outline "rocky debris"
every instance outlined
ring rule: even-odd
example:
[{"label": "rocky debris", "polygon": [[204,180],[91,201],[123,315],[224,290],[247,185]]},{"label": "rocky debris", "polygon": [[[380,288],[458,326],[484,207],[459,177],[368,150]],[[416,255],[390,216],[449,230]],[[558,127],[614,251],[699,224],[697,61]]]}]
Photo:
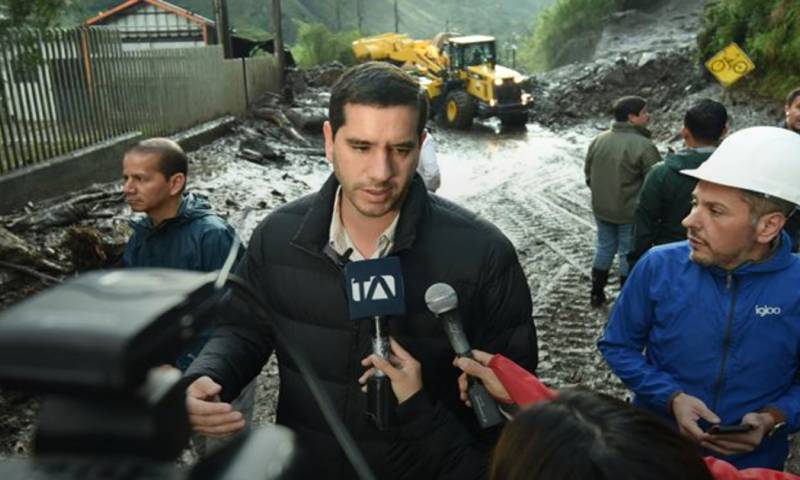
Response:
[{"label": "rocky debris", "polygon": [[79,194],[70,194],[50,202],[50,206],[43,206],[35,207],[31,204],[25,210],[8,221],[6,226],[10,229],[17,232],[27,230],[43,230],[54,227],[71,225],[89,217],[104,217],[110,214],[102,209],[110,204],[122,203],[123,195],[120,190],[103,190],[96,186],[93,186]]},{"label": "rocky debris", "polygon": [[277,151],[268,145],[264,139],[246,138],[241,141],[238,156],[246,160],[263,165],[264,164],[271,161],[284,161],[286,156],[282,153]]},{"label": "rocky debris", "polygon": [[126,242],[119,238],[115,239],[99,230],[96,226],[88,225],[67,227],[65,238],[62,243],[62,249],[70,253],[73,267],[75,271],[80,272],[109,267],[120,263]]},{"label": "rocky debris", "polygon": [[307,85],[311,87],[331,87],[339,78],[346,69],[344,65],[338,62],[332,62],[325,65],[314,67],[305,71],[304,74]]},{"label": "rocky debris", "polygon": [[323,124],[328,118],[327,108],[319,107],[294,107],[286,110],[285,115],[297,128],[304,131],[317,133],[322,131]]},{"label": "rocky debris", "polygon": [[305,146],[309,145],[308,141],[297,131],[282,110],[275,108],[264,107],[253,110],[252,114],[256,117],[272,122],[275,125],[288,137]]},{"label": "rocky debris", "polygon": [[532,119],[556,128],[593,118],[610,118],[611,108],[614,100],[625,95],[640,95],[648,99],[650,110],[656,112],[668,111],[675,99],[706,87],[708,81],[699,67],[692,59],[692,49],[686,48],[677,51],[653,53],[648,52],[628,57],[621,57],[611,60],[599,60],[586,64],[572,64],[537,76],[533,83],[535,104],[531,113]]},{"label": "rocky debris", "polygon": [[[0,256],[3,260],[0,264],[0,268],[28,267],[26,269],[22,268],[15,269],[27,274],[36,271],[35,269],[44,271],[55,274],[64,274],[68,271],[65,267],[53,261],[48,259],[44,253],[36,247],[24,239],[16,235],[0,225]],[[42,277],[40,273],[38,278],[49,278],[47,277]]]}]

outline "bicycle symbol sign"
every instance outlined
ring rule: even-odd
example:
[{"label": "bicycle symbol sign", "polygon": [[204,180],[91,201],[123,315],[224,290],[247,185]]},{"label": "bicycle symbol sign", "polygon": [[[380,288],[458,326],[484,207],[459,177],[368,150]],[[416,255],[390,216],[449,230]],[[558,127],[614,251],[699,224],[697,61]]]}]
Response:
[{"label": "bicycle symbol sign", "polygon": [[723,86],[728,87],[755,69],[755,65],[743,50],[736,43],[732,43],[708,60],[705,64],[706,68],[712,73]]}]

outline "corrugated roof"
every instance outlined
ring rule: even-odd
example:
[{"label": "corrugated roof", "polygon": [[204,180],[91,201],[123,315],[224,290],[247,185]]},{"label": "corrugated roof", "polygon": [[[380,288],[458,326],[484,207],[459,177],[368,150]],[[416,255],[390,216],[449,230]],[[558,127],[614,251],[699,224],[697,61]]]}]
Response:
[{"label": "corrugated roof", "polygon": [[209,26],[215,26],[215,22],[208,18],[190,11],[184,8],[163,0],[128,0],[107,11],[103,12],[96,16],[86,20],[85,25],[95,25],[103,23],[110,18],[128,9],[140,4],[144,3],[152,5],[163,10],[168,11],[196,23]]}]

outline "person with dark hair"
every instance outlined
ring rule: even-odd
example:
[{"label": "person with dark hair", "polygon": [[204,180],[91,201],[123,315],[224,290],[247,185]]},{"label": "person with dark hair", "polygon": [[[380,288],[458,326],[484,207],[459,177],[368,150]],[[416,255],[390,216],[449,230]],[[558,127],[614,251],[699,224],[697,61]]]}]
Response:
[{"label": "person with dark hair", "polygon": [[131,221],[133,233],[127,244],[123,257],[123,264],[127,267],[149,267],[172,268],[200,271],[212,271],[220,268],[226,259],[236,234],[231,226],[214,214],[206,200],[194,194],[185,191],[187,179],[188,163],[186,155],[178,144],[166,138],[151,138],[138,143],[126,151],[123,161],[123,191],[132,210],[146,214]]},{"label": "person with dark hair", "polygon": [[[800,428],[800,258],[792,254],[789,235],[782,230],[787,217],[800,203],[800,136],[776,127],[752,127],[731,134],[699,168],[680,171],[699,180],[692,194],[692,208],[683,222],[689,240],[653,247],[641,258],[616,302],[598,346],[609,366],[634,394],[634,402],[674,423],[681,432],[711,453],[740,467],[762,467],[782,469],[788,453],[787,434]],[[750,429],[745,433],[708,434],[711,424],[738,425]]]},{"label": "person with dark hair", "polygon": [[708,99],[697,102],[688,109],[684,116],[684,125],[680,132],[686,146],[683,150],[667,156],[664,161],[654,166],[647,175],[640,193],[635,213],[634,238],[634,246],[629,259],[629,267],[632,268],[636,261],[652,246],[686,239],[686,230],[680,223],[687,216],[691,208],[691,194],[697,182],[694,178],[681,174],[680,170],[697,168],[710,156],[727,131],[729,122],[726,108],[721,103]]},{"label": "person with dark hair", "polygon": [[[785,117],[780,126],[800,134],[800,86],[787,93],[784,109]],[[792,239],[794,253],[800,251],[800,211],[795,211],[787,220],[785,229]]]},{"label": "person with dark hair", "polygon": [[[505,427],[490,458],[482,454],[473,443],[459,441],[459,425],[441,406],[431,401],[424,392],[419,363],[395,339],[390,339],[393,355],[387,360],[371,355],[362,361],[363,365],[382,370],[388,377],[400,403],[398,414],[402,427],[396,440],[390,463],[399,473],[398,478],[518,480],[670,480],[674,479],[723,480],[799,480],[795,475],[767,469],[738,470],[727,462],[711,457],[701,458],[698,448],[656,416],[609,396],[580,389],[553,390],[547,387],[535,376],[504,356],[473,350],[475,360],[461,356],[453,361],[464,373],[458,378],[462,399],[467,401],[467,375],[480,380],[495,399],[505,405],[514,404],[519,411]],[[363,385],[375,371],[371,369],[358,381]]]},{"label": "person with dark hair", "polygon": [[[452,349],[439,322],[423,303],[425,290],[436,281],[454,285],[460,300],[460,312],[471,343],[501,350],[532,370],[537,366],[537,347],[529,287],[512,244],[496,227],[447,200],[429,194],[416,170],[427,117],[427,98],[415,79],[398,67],[382,62],[369,62],[348,69],[332,88],[328,120],[323,127],[326,155],[334,171],[319,191],[274,210],[256,229],[238,272],[274,311],[272,321],[298,349],[302,349],[321,379],[336,409],[379,479],[394,478],[386,463],[397,430],[378,431],[365,414],[368,401],[356,382],[364,370],[358,360],[371,350],[372,322],[350,320],[343,269],[346,263],[391,256],[398,258],[404,275],[406,316],[388,318],[388,332],[402,341],[423,363],[421,375],[430,387],[427,394],[464,423],[456,442],[471,439],[479,429],[471,412],[459,402],[456,381],[457,373],[450,363]],[[239,316],[224,321],[188,372],[187,406],[195,432],[224,436],[238,431],[246,424],[228,402],[248,380],[256,376],[275,349],[280,369],[280,390],[277,421],[293,429],[310,461],[309,479],[348,479],[356,477],[295,365],[285,358],[283,347],[272,343],[268,325]]]},{"label": "person with dark hair", "polygon": [[650,138],[652,134],[646,129],[650,116],[644,99],[636,96],[621,97],[614,103],[613,110],[615,121],[610,129],[604,132],[592,141],[587,152],[584,169],[586,182],[591,191],[593,212],[597,226],[596,250],[593,263],[590,302],[594,308],[605,304],[606,298],[604,290],[615,254],[618,254],[620,283],[624,284],[629,271],[627,258],[632,248],[632,234],[636,201],[647,171],[662,158]]},{"label": "person with dark hair", "polygon": [[[139,142],[126,151],[123,161],[123,191],[132,210],[146,214],[130,221],[133,231],[123,254],[123,266],[128,267],[146,267],[169,268],[208,272],[221,269],[233,245],[236,234],[233,228],[213,212],[210,205],[205,199],[186,190],[188,159],[182,148],[175,142],[166,138],[151,138]],[[212,334],[210,329],[197,336],[175,361],[175,366],[185,372]],[[254,381],[243,392],[236,404],[248,415],[252,414],[255,391]],[[205,453],[207,442],[195,437],[194,444],[199,453]],[[237,259],[243,255],[239,250]]]},{"label": "person with dark hair", "polygon": [[788,93],[786,99],[784,107],[785,118],[781,125],[782,127],[800,134],[800,86]]},{"label": "person with dark hair", "polygon": [[712,480],[712,476],[694,446],[656,417],[609,396],[582,390],[561,390],[555,400],[541,403],[521,412],[504,430],[495,448],[489,477],[494,480],[529,480],[533,479],[564,480],[586,479],[599,480],[673,480]]}]

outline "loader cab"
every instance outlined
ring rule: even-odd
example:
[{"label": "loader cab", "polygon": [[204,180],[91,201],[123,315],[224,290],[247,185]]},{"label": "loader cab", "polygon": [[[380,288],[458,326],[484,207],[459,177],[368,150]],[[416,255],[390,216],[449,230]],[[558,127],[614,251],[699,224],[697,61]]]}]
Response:
[{"label": "loader cab", "polygon": [[476,35],[471,36],[453,37],[448,40],[447,47],[447,53],[450,60],[449,67],[451,71],[458,71],[463,70],[471,66],[482,65],[488,65],[493,69],[496,63],[495,38],[490,36]]}]

